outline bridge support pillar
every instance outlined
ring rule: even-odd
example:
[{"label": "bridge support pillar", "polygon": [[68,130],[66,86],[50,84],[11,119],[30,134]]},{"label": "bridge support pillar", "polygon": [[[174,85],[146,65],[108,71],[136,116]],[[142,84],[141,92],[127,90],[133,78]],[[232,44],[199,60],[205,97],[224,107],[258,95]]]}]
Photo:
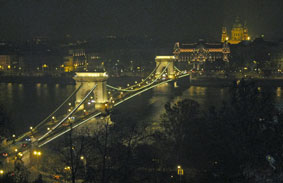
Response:
[{"label": "bridge support pillar", "polygon": [[[81,86],[80,90],[77,92],[76,97],[76,106],[80,104],[83,99],[90,91],[96,84],[96,87],[93,92],[93,93],[89,95],[92,97],[92,102],[96,103],[95,104],[95,109],[103,110],[107,107],[108,99],[106,85],[108,77],[107,73],[105,72],[76,72],[76,74],[73,78],[76,82],[76,88],[78,88]],[[83,110],[87,104],[87,101],[86,104],[82,104],[79,108],[78,110]]]},{"label": "bridge support pillar", "polygon": [[167,71],[168,78],[175,78],[174,67],[174,61],[176,60],[175,56],[156,56],[155,60],[156,64],[156,68],[155,77],[159,77],[165,67],[168,65],[167,70]]}]

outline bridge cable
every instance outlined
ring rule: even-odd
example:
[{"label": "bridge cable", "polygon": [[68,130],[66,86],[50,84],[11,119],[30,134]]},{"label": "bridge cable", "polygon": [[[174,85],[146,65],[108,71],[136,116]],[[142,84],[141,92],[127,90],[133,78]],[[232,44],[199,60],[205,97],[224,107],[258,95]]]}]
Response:
[{"label": "bridge cable", "polygon": [[[77,93],[82,86],[82,83],[78,88],[74,90],[68,98],[66,98],[64,102],[59,106],[49,115],[47,117],[34,127],[34,129],[36,129],[41,125],[44,123],[59,110],[71,97]],[[16,141],[19,141],[20,140],[27,135],[29,135],[27,134],[31,132],[26,132],[26,133],[16,139]]]},{"label": "bridge cable", "polygon": [[155,80],[148,84],[142,87],[141,88],[128,90],[129,89],[120,89],[116,87],[109,85],[107,85],[107,87],[120,91],[124,91],[128,92],[126,91],[131,92],[138,91],[152,84],[158,80],[159,78],[160,80],[160,78],[166,70],[170,64],[169,62],[162,72]]},{"label": "bridge cable", "polygon": [[155,67],[153,71],[142,81],[141,82],[134,85],[130,86],[124,89],[128,89],[136,86],[145,82],[146,82],[146,81],[156,70],[160,65],[162,63],[160,63],[156,66],[158,67]]},{"label": "bridge cable", "polygon": [[179,72],[183,72],[175,66],[173,67]]},{"label": "bridge cable", "polygon": [[78,106],[77,106],[65,117],[56,125],[50,130],[42,136],[39,138],[38,137],[38,141],[39,141],[45,137],[54,130],[60,125],[78,109],[88,97],[94,90],[95,89],[97,85],[95,85],[90,91],[83,99],[79,104]]},{"label": "bridge cable", "polygon": [[37,146],[40,147],[41,147],[45,145],[53,140],[54,140],[59,137],[68,132],[72,129],[76,128],[81,125],[90,120],[93,118],[94,118],[100,115],[102,112],[99,112],[82,121],[75,125],[70,128],[69,128],[55,136],[50,139],[48,139],[48,140],[44,142]]},{"label": "bridge cable", "polygon": [[55,113],[67,102],[70,98],[78,92],[82,85],[82,83],[79,87],[79,88],[76,89],[63,103],[54,111],[47,117],[41,122],[36,126],[35,125],[35,129],[39,127],[37,126],[39,126],[43,123]]}]

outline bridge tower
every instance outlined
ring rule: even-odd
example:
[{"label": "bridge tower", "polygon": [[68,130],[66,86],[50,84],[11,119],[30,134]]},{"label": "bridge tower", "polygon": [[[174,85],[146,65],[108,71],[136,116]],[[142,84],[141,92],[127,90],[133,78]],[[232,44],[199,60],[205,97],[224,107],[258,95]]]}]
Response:
[{"label": "bridge tower", "polygon": [[175,56],[156,56],[155,60],[156,64],[156,68],[155,77],[159,77],[165,67],[168,65],[167,69],[167,73],[169,78],[175,78],[174,69],[174,61],[176,60]]},{"label": "bridge tower", "polygon": [[[93,92],[94,99],[95,103],[95,108],[98,109],[105,109],[106,103],[107,105],[108,99],[106,85],[108,77],[107,73],[105,72],[76,72],[76,74],[73,78],[76,82],[76,88],[78,88],[81,86],[80,90],[77,92],[76,97],[76,107],[96,84],[97,85]],[[84,109],[84,105],[81,105],[78,110],[82,110]]]}]

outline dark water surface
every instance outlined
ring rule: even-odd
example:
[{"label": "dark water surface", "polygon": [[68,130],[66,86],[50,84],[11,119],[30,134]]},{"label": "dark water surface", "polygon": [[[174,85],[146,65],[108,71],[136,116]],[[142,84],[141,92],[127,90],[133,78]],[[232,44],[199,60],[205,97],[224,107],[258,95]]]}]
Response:
[{"label": "dark water surface", "polygon": [[[0,83],[0,104],[7,110],[10,115],[17,134],[27,131],[30,126],[34,126],[52,112],[58,106],[74,91],[75,87],[74,85],[46,84],[24,84],[4,83]],[[219,106],[221,105],[222,101],[226,99],[228,95],[228,88],[212,86],[207,87],[201,86],[176,87],[172,84],[164,84],[140,95],[118,106],[119,115],[126,118],[129,118],[134,121],[146,120],[150,122],[155,122],[159,120],[161,115],[164,111],[164,105],[168,102],[175,102],[179,100],[188,98],[195,100],[200,103],[201,107],[205,109],[212,105]],[[283,104],[283,96],[281,87],[276,87],[276,102],[280,108]],[[115,81],[110,84],[115,85]]]}]

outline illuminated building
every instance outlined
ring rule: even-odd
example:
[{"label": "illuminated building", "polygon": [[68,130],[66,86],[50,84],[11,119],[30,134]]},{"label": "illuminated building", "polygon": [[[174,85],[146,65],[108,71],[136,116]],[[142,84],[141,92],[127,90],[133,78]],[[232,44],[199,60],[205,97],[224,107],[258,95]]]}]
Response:
[{"label": "illuminated building", "polygon": [[221,43],[206,43],[202,40],[201,39],[198,43],[194,43],[186,44],[188,43],[180,44],[179,42],[175,43],[174,50],[173,52],[176,58],[179,62],[188,62],[189,66],[191,64],[193,69],[200,70],[206,62],[212,63],[216,61],[218,61],[229,62],[229,58],[230,50],[229,46],[227,42]]},{"label": "illuminated building", "polygon": [[68,55],[64,57],[64,71],[66,72],[70,72],[74,71],[77,67],[84,66],[85,66],[86,62],[86,56],[85,49],[72,49],[68,50]]},{"label": "illuminated building", "polygon": [[223,44],[226,40],[227,41],[231,44],[237,44],[241,42],[242,41],[248,41],[250,40],[250,36],[248,34],[248,29],[246,24],[242,25],[240,21],[239,17],[236,17],[236,18],[231,31],[231,36],[229,37],[227,32],[227,28],[225,27],[222,28],[222,32],[221,41]]},{"label": "illuminated building", "polygon": [[10,55],[0,55],[0,70],[10,70],[11,68],[12,60],[12,56]]}]

